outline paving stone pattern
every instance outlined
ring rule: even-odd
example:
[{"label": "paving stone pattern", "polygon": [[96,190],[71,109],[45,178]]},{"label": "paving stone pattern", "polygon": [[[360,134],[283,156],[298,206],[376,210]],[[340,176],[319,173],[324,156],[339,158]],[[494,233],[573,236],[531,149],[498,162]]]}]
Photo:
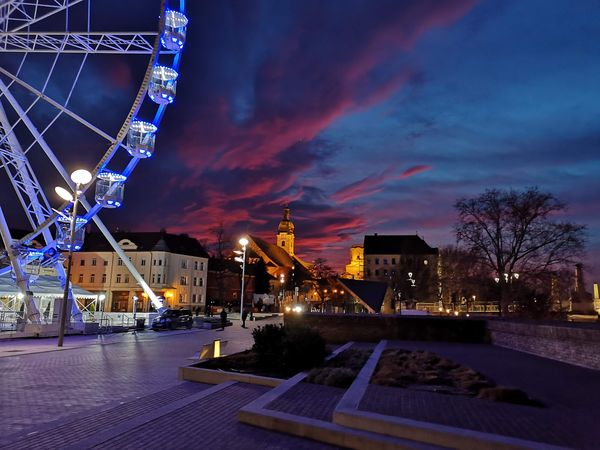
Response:
[{"label": "paving stone pattern", "polygon": [[132,401],[107,410],[68,422],[51,429],[45,432],[33,435],[10,444],[10,450],[29,449],[54,449],[68,446],[88,437],[94,433],[108,429],[117,425],[124,421],[153,410],[160,406],[166,405],[208,388],[212,385],[197,383],[183,383],[174,387]]},{"label": "paving stone pattern", "polygon": [[291,414],[331,422],[334,409],[344,394],[347,389],[320,385],[304,382],[300,382],[281,396],[266,406],[266,408]]},{"label": "paving stone pattern", "polygon": [[[85,345],[77,348],[0,358],[0,443],[5,441],[1,438],[18,433],[24,435],[52,422],[72,420],[84,414],[90,414],[99,409],[118,405],[181,384],[177,377],[177,367],[193,363],[188,358],[198,351],[204,343],[220,338],[229,342],[227,349],[231,353],[248,348],[252,345],[251,331],[254,326],[279,320],[275,319],[249,323],[251,329],[243,329],[238,326],[227,327],[225,331],[204,330],[155,332],[147,331],[134,335],[130,333],[92,340],[88,337],[68,336],[64,346]],[[6,350],[17,348],[24,350],[55,349],[56,339],[21,339],[13,342],[7,340],[0,343],[0,347]]]},{"label": "paving stone pattern", "polygon": [[229,450],[248,449],[281,450],[285,449],[302,450],[306,449],[323,450],[334,449],[335,447],[242,424],[237,422],[235,414],[241,407],[257,398],[270,389],[260,386],[238,383],[219,392],[197,401],[171,415],[149,422],[131,432],[120,435],[94,448],[99,449],[131,450],[140,448],[149,449],[207,449],[216,450],[225,449]]},{"label": "paving stone pattern", "polygon": [[572,447],[575,438],[572,433],[587,433],[586,426],[580,422],[577,430],[573,429],[568,430],[561,426],[565,418],[557,412],[541,408],[506,404],[471,398],[383,386],[371,385],[359,406],[360,410],[375,412],[383,414],[475,430],[553,444]]}]

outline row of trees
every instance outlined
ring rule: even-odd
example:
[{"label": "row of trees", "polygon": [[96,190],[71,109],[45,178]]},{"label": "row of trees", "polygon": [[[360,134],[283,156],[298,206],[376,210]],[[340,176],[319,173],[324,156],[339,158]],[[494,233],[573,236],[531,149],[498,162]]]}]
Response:
[{"label": "row of trees", "polygon": [[443,269],[442,285],[447,287],[446,292],[477,292],[484,296],[493,296],[499,300],[502,313],[506,315],[510,303],[517,302],[531,312],[542,312],[550,308],[552,303],[569,293],[572,282],[572,266],[583,257],[586,226],[559,219],[567,207],[550,193],[541,192],[536,188],[529,188],[523,191],[491,189],[476,197],[459,199],[455,205],[458,215],[455,231],[458,246],[445,248],[441,254]]}]

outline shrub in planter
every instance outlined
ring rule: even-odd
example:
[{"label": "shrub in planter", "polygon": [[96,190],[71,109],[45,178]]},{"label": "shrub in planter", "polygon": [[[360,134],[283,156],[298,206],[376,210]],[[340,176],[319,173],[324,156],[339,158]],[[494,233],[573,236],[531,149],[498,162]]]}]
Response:
[{"label": "shrub in planter", "polygon": [[278,325],[268,324],[254,329],[252,333],[254,340],[254,344],[252,349],[257,355],[259,364],[266,368],[278,368],[281,364],[281,357],[283,353],[284,343],[286,331],[282,325]]},{"label": "shrub in planter", "polygon": [[316,330],[306,327],[296,326],[288,327],[285,328],[284,346],[282,357],[283,368],[290,372],[297,372],[323,364],[327,354],[326,343],[322,336]]},{"label": "shrub in planter", "polygon": [[299,326],[266,325],[253,330],[254,345],[253,350],[257,353],[258,360],[263,367],[271,369],[283,371],[287,373],[294,373],[322,364],[327,353],[325,341],[318,332],[310,328]]}]

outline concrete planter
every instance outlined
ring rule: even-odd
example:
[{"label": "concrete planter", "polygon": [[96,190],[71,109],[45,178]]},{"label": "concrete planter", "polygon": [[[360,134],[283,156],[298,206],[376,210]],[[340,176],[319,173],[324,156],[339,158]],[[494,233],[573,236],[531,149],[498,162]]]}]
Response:
[{"label": "concrete planter", "polygon": [[263,376],[218,370],[208,369],[190,366],[188,367],[180,367],[178,370],[178,378],[181,380],[211,384],[219,384],[228,381],[235,381],[259,385],[271,387],[277,386],[287,380]]}]

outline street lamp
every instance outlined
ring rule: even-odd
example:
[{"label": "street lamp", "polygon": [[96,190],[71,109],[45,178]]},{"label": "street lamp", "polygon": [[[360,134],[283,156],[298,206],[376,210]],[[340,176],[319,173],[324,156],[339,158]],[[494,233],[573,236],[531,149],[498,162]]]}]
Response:
[{"label": "street lamp", "polygon": [[234,252],[239,255],[243,255],[240,257],[234,257],[235,261],[241,262],[242,274],[241,286],[240,305],[240,321],[243,313],[244,297],[244,288],[245,274],[246,256],[246,252],[247,246],[249,242],[247,238],[241,237],[238,242],[242,247],[242,251],[236,250]]},{"label": "street lamp", "polygon": [[75,238],[75,234],[77,221],[77,209],[80,195],[82,194],[82,187],[92,181],[92,174],[83,168],[75,171],[71,174],[71,179],[75,184],[75,189],[74,196],[67,190],[61,187],[56,187],[55,191],[62,199],[73,203],[70,220],[70,244],[68,247],[68,254],[66,278],[63,295],[63,301],[61,305],[60,318],[58,334],[58,348],[63,346],[66,323],[68,296],[70,281],[72,262],[72,256]]},{"label": "street lamp", "polygon": [[281,272],[280,277],[281,288],[280,297],[280,311],[283,304],[285,291],[284,292],[285,274]]}]

